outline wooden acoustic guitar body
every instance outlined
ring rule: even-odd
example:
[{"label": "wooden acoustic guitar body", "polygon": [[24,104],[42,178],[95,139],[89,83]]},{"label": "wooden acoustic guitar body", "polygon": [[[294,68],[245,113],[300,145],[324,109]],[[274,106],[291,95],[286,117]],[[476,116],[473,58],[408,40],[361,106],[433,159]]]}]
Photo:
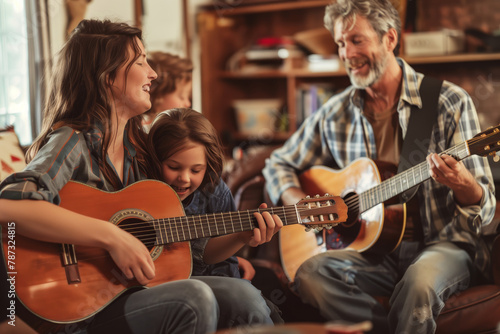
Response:
[{"label": "wooden acoustic guitar body", "polygon": [[306,232],[302,226],[291,226],[280,231],[280,248],[282,264],[285,272],[291,282],[294,278],[298,267],[313,255],[329,250],[349,248],[361,252],[369,251],[384,254],[390,253],[399,245],[404,231],[405,224],[406,206],[402,204],[394,204],[390,201],[383,204],[379,204],[364,212],[360,213],[357,207],[356,196],[379,184],[385,179],[392,177],[397,172],[394,165],[382,162],[378,162],[365,158],[356,160],[344,169],[336,170],[322,166],[314,167],[302,173],[299,177],[303,190],[310,196],[329,194],[342,197],[349,208],[348,213],[348,220],[329,230],[325,229],[316,233]]},{"label": "wooden acoustic guitar body", "polygon": [[[57,244],[42,242],[16,235],[15,239],[15,267],[6,266],[7,272],[15,272],[15,288],[18,300],[33,314],[54,324],[66,324],[84,320],[94,315],[128,289],[142,286],[135,280],[128,280],[118,268],[106,251],[97,248]],[[154,240],[154,229],[146,224],[142,226],[136,223],[154,218],[184,216],[182,205],[174,191],[163,183],[152,181],[141,181],[121,191],[110,193],[76,183],[69,183],[60,191],[62,207],[84,215],[112,222],[123,228],[130,224],[140,227],[135,231],[129,231],[147,245]],[[150,287],[166,282],[188,278],[191,273],[191,252],[189,242],[180,242],[161,246],[148,247],[155,262],[156,277],[146,286]],[[8,253],[9,239],[8,234],[2,231],[2,242],[5,260]],[[145,242],[140,238],[146,238]]]}]

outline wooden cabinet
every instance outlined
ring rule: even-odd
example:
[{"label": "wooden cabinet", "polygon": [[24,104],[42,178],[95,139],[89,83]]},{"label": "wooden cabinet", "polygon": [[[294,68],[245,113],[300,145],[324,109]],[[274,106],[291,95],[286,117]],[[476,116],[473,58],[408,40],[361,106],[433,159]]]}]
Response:
[{"label": "wooden cabinet", "polygon": [[[238,51],[250,45],[260,38],[271,37],[292,36],[298,32],[323,27],[324,8],[332,1],[326,0],[295,1],[258,3],[254,5],[228,5],[208,5],[200,8],[197,17],[197,27],[200,43],[201,59],[202,110],[219,132],[228,149],[238,145],[252,145],[284,142],[296,129],[296,118],[299,111],[296,107],[298,87],[310,83],[332,83],[336,89],[341,89],[349,85],[349,80],[344,70],[333,72],[312,72],[302,68],[262,71],[247,73],[226,70],[228,60]],[[267,133],[260,135],[244,136],[239,133],[232,102],[237,99],[267,99],[278,98],[283,102],[282,111],[288,120],[288,127],[272,134]],[[455,55],[435,57],[406,58],[408,62],[424,73],[427,69],[444,79],[448,79],[446,71],[440,71],[448,65],[450,76],[456,67],[463,68],[468,71],[470,67],[481,69],[481,64],[486,63],[496,67],[500,57],[498,53]],[[486,77],[488,73],[480,74]]]},{"label": "wooden cabinet", "polygon": [[[346,86],[349,82],[344,71],[314,73],[301,69],[271,70],[252,73],[241,73],[227,70],[227,62],[236,52],[250,45],[260,38],[273,37],[292,36],[298,32],[323,27],[323,19],[325,7],[331,1],[319,0],[274,2],[245,6],[215,5],[202,8],[197,15],[197,22],[201,53],[202,111],[211,121],[219,132],[227,146],[262,144],[283,141],[296,130],[295,91],[300,84],[311,82],[330,82],[334,78],[339,81],[339,86]],[[244,136],[239,133],[232,102],[237,99],[268,99],[279,98],[282,102],[282,112],[288,120],[288,127],[272,134],[266,133],[262,135]]]}]

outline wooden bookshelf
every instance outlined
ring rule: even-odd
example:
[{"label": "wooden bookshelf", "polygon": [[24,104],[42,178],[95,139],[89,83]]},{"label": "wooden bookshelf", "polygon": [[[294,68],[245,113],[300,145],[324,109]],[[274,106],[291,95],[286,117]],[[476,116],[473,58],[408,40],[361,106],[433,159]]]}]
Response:
[{"label": "wooden bookshelf", "polygon": [[[258,38],[270,36],[291,36],[300,31],[322,27],[325,6],[331,1],[317,0],[302,1],[296,0],[234,6],[223,4],[206,5],[200,8],[197,15],[198,29],[201,47],[202,111],[211,121],[219,132],[229,149],[243,142],[249,145],[281,142],[287,139],[296,129],[296,125],[293,121],[297,117],[296,102],[297,87],[306,83],[333,83],[339,90],[348,86],[350,82],[343,67],[339,71],[315,72],[300,68],[281,70],[266,70],[251,72],[243,72],[227,71],[226,66],[228,59],[238,51],[254,42]],[[278,132],[271,136],[267,135],[262,138],[243,136],[238,131],[232,103],[235,99],[263,99],[266,98],[280,98],[283,102],[283,111],[290,118],[287,132]],[[481,54],[458,54],[442,56],[416,57],[403,57],[409,64],[420,66],[459,63],[478,63],[487,62],[494,63],[500,59],[500,53],[483,53]]]}]

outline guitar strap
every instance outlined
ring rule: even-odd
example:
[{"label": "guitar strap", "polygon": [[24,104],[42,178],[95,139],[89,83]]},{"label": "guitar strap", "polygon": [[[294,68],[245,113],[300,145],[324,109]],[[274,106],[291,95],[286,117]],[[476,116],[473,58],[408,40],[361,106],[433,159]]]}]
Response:
[{"label": "guitar strap", "polygon": [[[404,139],[398,167],[398,174],[409,168],[414,166],[426,160],[428,146],[432,133],[432,129],[437,120],[438,101],[442,85],[442,80],[426,76],[424,76],[419,89],[422,101],[422,109],[419,110],[417,106],[412,106],[407,132]],[[409,202],[419,188],[419,184],[400,194],[400,199],[405,203]]]}]

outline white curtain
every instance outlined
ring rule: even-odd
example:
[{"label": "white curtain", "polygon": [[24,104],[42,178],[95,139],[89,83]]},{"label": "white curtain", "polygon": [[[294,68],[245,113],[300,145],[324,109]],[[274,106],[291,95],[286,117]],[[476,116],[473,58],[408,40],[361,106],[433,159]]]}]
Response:
[{"label": "white curtain", "polygon": [[46,0],[25,0],[27,20],[29,62],[30,108],[33,139],[39,134],[41,127],[43,106],[47,98],[48,91],[47,84],[50,77],[52,67],[48,16]]}]

